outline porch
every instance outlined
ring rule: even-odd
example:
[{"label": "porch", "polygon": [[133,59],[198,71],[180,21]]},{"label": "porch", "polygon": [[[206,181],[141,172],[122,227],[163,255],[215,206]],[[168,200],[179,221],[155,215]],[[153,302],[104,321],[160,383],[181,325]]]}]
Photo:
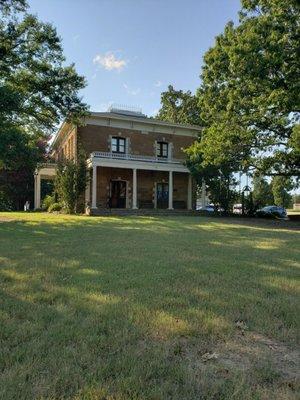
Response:
[{"label": "porch", "polygon": [[96,214],[98,210],[117,209],[134,210],[143,209],[192,210],[193,201],[192,188],[192,179],[188,169],[183,165],[182,160],[163,160],[152,157],[125,154],[124,155],[101,152],[94,152],[88,161],[90,177],[85,199],[88,213]]},{"label": "porch", "polygon": [[[106,152],[95,152],[90,155],[87,164],[89,177],[85,195],[85,206],[87,214],[97,214],[97,211],[115,209],[122,210],[143,210],[147,209],[160,210],[193,210],[194,206],[192,178],[187,168],[183,164],[183,160],[161,159],[154,157],[126,154],[117,154]],[[56,172],[56,163],[40,164],[35,172],[35,188],[34,207],[38,210],[41,206],[41,179],[54,179]]]}]

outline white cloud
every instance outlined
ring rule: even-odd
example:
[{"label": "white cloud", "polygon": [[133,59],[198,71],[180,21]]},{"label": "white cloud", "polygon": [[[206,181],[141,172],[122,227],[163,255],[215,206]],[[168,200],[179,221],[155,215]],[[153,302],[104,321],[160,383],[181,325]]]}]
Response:
[{"label": "white cloud", "polygon": [[155,82],[154,85],[156,87],[161,87],[162,86],[162,82],[159,80]]},{"label": "white cloud", "polygon": [[128,92],[127,93],[134,96],[139,94],[141,90],[139,89],[141,88],[134,89],[130,88],[126,83],[123,83],[123,85],[124,89]]},{"label": "white cloud", "polygon": [[127,65],[127,61],[123,59],[119,58],[119,60],[112,52],[108,52],[104,55],[98,54],[94,57],[93,62],[93,63],[98,65],[109,71],[114,70],[120,71]]}]

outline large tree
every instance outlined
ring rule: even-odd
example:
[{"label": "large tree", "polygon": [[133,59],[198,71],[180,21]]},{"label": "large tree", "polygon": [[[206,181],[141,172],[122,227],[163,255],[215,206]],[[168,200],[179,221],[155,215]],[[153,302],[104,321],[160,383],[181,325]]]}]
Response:
[{"label": "large tree", "polygon": [[274,203],[279,206],[285,207],[287,208],[292,206],[292,196],[289,192],[293,189],[293,184],[290,178],[289,178],[282,176],[276,176],[272,178],[271,187],[274,199]]},{"label": "large tree", "polygon": [[204,123],[201,119],[198,106],[198,101],[195,95],[194,95],[189,91],[185,92],[181,90],[175,90],[173,86],[169,85],[167,91],[161,93],[161,107],[156,117],[161,120],[164,120],[169,122],[186,124],[201,125]]},{"label": "large tree", "polygon": [[206,164],[219,164],[236,160],[242,169],[252,169],[268,175],[278,175],[295,176],[299,175],[300,157],[295,128],[299,122],[300,102],[300,61],[299,57],[300,23],[300,3],[296,0],[242,0],[242,9],[240,15],[240,23],[236,27],[231,21],[226,27],[223,33],[216,38],[215,45],[205,54],[201,86],[198,92],[200,110],[206,126],[199,148]]},{"label": "large tree", "polygon": [[274,201],[272,190],[271,186],[270,185],[264,177],[260,175],[255,175],[253,178],[253,189],[252,196],[255,209],[268,205],[272,205]]},{"label": "large tree", "polygon": [[65,117],[78,123],[87,112],[87,106],[83,104],[78,93],[85,85],[85,79],[77,74],[73,65],[66,65],[61,40],[52,24],[40,22],[35,16],[26,13],[27,3],[22,0],[0,0],[0,149],[0,190],[7,192],[13,198],[16,207],[32,194],[32,181],[33,169],[37,162],[45,159],[47,141],[59,122]]}]

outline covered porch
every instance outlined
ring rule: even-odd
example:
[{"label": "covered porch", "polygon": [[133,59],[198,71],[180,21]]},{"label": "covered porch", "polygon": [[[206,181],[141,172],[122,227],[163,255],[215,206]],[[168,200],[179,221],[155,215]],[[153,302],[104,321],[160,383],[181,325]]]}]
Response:
[{"label": "covered porch", "polygon": [[[195,209],[195,199],[193,193],[193,181],[188,169],[183,164],[181,160],[161,160],[151,157],[126,155],[122,157],[111,153],[94,152],[87,161],[87,165],[89,178],[85,194],[85,209],[88,214],[92,214],[99,210],[119,209],[130,210],[150,209],[181,210],[190,210]],[[41,181],[55,178],[57,165],[52,163],[38,165],[34,175],[34,209],[41,209]]]},{"label": "covered porch", "polygon": [[193,206],[193,187],[192,178],[188,170],[181,162],[167,160],[161,161],[153,158],[138,156],[122,158],[118,156],[115,158],[109,153],[92,153],[88,163],[90,177],[85,199],[88,212],[92,213],[97,210],[102,209],[130,209],[134,210],[143,209],[166,209],[171,210],[175,209],[192,210]]}]

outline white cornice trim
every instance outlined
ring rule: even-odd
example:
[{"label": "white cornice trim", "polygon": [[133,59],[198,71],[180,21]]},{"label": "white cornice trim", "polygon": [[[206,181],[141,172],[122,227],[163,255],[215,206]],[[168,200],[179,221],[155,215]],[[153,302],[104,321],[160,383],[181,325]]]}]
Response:
[{"label": "white cornice trim", "polygon": [[86,118],[85,122],[86,124],[103,126],[127,129],[132,130],[136,130],[145,133],[145,131],[151,132],[168,134],[184,136],[197,137],[200,132],[201,132],[202,128],[198,126],[190,125],[176,124],[149,118],[144,118],[127,116],[119,115],[112,113],[91,113],[89,117]]},{"label": "white cornice trim", "polygon": [[88,160],[88,165],[90,168],[94,166],[118,168],[129,169],[148,170],[153,171],[165,171],[182,172],[189,173],[189,169],[182,164],[168,163],[161,163],[147,162],[126,160],[106,159],[93,157]]}]

